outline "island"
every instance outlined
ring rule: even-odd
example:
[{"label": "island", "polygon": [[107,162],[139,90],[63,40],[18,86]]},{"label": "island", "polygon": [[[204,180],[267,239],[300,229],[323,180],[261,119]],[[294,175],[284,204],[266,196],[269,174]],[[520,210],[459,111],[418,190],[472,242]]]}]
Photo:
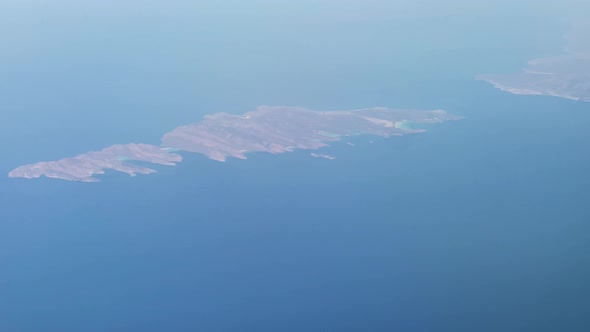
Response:
[{"label": "island", "polygon": [[[428,111],[393,109],[378,107],[346,111],[318,112],[299,107],[275,106],[260,106],[256,110],[239,115],[220,113],[205,116],[200,122],[179,127],[164,135],[160,146],[134,143],[113,145],[102,150],[84,153],[77,156],[54,161],[35,163],[18,167],[7,175],[12,178],[38,178],[42,176],[70,181],[93,182],[100,181],[94,176],[103,174],[108,170],[123,172],[130,175],[155,173],[154,169],[139,165],[133,162],[139,162],[171,166],[183,160],[178,152],[183,151],[203,154],[210,159],[224,163],[228,158],[246,159],[246,153],[263,152],[275,154],[289,152],[299,149],[308,149],[315,150],[328,146],[329,142],[339,141],[344,137],[365,134],[386,137],[424,132],[424,129],[413,129],[407,124],[432,123],[461,119],[442,110],[432,110]],[[326,158],[325,153],[312,156]]]},{"label": "island", "polygon": [[566,36],[567,45],[563,54],[530,60],[527,67],[520,73],[501,75],[478,75],[477,79],[486,81],[501,90],[520,95],[542,95],[560,97],[580,101],[590,102],[590,34],[586,33],[590,30],[590,23],[579,23],[574,26]]},{"label": "island", "polygon": [[36,178],[43,176],[71,181],[94,182],[100,181],[92,176],[96,174],[104,174],[105,170],[114,170],[126,173],[132,176],[139,174],[148,174],[156,172],[155,170],[132,163],[134,161],[138,161],[164,165],[174,165],[178,162],[182,161],[182,157],[178,154],[172,153],[160,147],[147,144],[133,144],[115,145],[106,148],[100,151],[93,151],[70,158],[65,158],[57,161],[41,162],[20,167],[10,172],[8,177]]},{"label": "island", "polygon": [[317,158],[332,160],[333,160],[337,157],[332,156],[332,155],[317,153],[310,153],[311,156]]}]

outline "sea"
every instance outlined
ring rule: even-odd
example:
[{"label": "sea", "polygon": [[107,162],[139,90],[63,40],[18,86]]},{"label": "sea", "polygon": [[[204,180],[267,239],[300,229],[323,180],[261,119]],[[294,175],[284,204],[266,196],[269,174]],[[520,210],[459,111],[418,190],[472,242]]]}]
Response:
[{"label": "sea", "polygon": [[57,5],[39,0],[7,3],[0,35],[5,42],[0,57],[2,111],[0,115],[0,174],[23,164],[62,158],[120,143],[158,143],[161,134],[215,112],[242,113],[261,105],[290,105],[325,111],[381,106],[396,108],[443,109],[464,119],[427,126],[425,133],[389,138],[357,135],[319,151],[337,157],[333,160],[310,157],[308,150],[276,155],[258,153],[220,163],[189,152],[177,167],[157,166],[158,174],[132,176],[107,172],[100,183],[77,183],[44,178],[36,180],[0,178],[0,332],[243,331],[588,331],[590,327],[590,154],[590,104],[552,97],[512,95],[473,78],[478,74],[519,71],[530,58],[560,53],[568,16],[546,19],[547,9],[500,5],[495,9],[455,7],[444,13],[409,10],[408,15],[372,10],[358,1],[343,1],[339,7],[264,1],[197,4],[178,0],[165,4],[154,1],[118,3],[57,1]]}]

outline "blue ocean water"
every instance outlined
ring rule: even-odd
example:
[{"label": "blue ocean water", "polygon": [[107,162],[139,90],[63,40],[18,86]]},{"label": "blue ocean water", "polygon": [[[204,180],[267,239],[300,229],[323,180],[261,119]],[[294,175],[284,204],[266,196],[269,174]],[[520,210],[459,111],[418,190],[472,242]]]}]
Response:
[{"label": "blue ocean water", "polygon": [[[43,45],[44,57],[11,61],[1,69],[11,79],[1,83],[7,111],[0,126],[4,152],[0,169],[4,173],[23,163],[67,156],[112,144],[137,141],[155,144],[164,131],[217,111],[244,112],[260,104],[290,104],[325,110],[376,106],[445,109],[466,119],[430,126],[427,133],[387,139],[359,136],[326,149],[336,160],[312,159],[305,150],[283,155],[253,154],[248,159],[218,163],[190,153],[178,167],[161,167],[156,175],[131,177],[108,173],[99,184],[85,184],[49,180],[0,179],[0,330],[5,331],[449,331],[587,331],[590,288],[589,197],[590,105],[556,98],[512,95],[472,79],[475,73],[516,68],[530,56],[558,48],[559,38],[552,44],[522,37],[544,24],[533,16],[521,33],[496,31],[488,25],[464,32],[467,22],[493,20],[482,17],[344,23],[337,25],[277,24],[273,18],[238,29],[220,24],[203,25],[183,20],[187,14],[164,12],[181,23],[171,23],[146,9],[136,29],[122,14],[114,28],[97,29],[108,11],[95,14],[82,32],[65,29],[24,36],[17,46],[29,46],[54,31],[59,46]],[[83,24],[68,16],[64,24]],[[517,14],[505,24],[517,24]],[[546,34],[558,38],[558,30]]]}]

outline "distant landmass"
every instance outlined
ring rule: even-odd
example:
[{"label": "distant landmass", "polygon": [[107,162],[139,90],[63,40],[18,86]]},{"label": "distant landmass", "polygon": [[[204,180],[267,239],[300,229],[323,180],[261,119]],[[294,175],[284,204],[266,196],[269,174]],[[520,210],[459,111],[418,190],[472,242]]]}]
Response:
[{"label": "distant landmass", "polygon": [[566,35],[567,45],[564,54],[530,60],[522,73],[503,75],[481,75],[476,78],[487,81],[499,89],[516,94],[525,95],[543,95],[560,97],[575,100],[590,102],[590,32],[590,24],[578,24]]},{"label": "distant landmass", "polygon": [[[229,157],[246,159],[246,154],[252,152],[282,153],[300,149],[318,149],[327,146],[327,142],[340,141],[343,137],[367,134],[388,137],[423,132],[423,129],[414,129],[407,124],[414,123],[435,123],[461,119],[442,110],[421,111],[417,110],[398,110],[379,107],[347,111],[318,112],[298,107],[280,107],[260,106],[256,110],[240,115],[221,113],[205,116],[203,120],[197,123],[179,127],[163,136],[161,145],[135,144],[113,145],[102,150],[89,152],[70,158],[21,166],[10,172],[9,178],[38,178],[42,176],[72,181],[93,182],[99,181],[95,176],[109,170],[121,171],[130,175],[154,173],[153,169],[133,163],[140,162],[164,165],[174,165],[182,160],[182,156],[176,152],[183,151],[200,153],[211,159],[223,162]],[[314,157],[333,159],[330,155],[313,153]]]}]

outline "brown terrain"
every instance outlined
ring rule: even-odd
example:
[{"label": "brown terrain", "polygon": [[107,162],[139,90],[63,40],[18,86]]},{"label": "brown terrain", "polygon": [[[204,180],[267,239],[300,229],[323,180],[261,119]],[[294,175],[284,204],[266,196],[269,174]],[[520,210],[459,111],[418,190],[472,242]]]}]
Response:
[{"label": "brown terrain", "polygon": [[75,157],[67,158],[56,161],[43,162],[19,167],[9,173],[9,177],[36,178],[43,176],[72,181],[95,182],[99,181],[92,175],[99,174],[103,174],[105,170],[114,170],[126,173],[132,176],[138,174],[149,174],[155,172],[155,170],[134,164],[130,161],[140,161],[164,165],[175,165],[176,162],[182,161],[182,157],[174,153],[169,153],[160,147],[146,144],[133,144],[114,145],[99,151],[94,151],[79,155]]},{"label": "brown terrain", "polygon": [[590,30],[590,24],[578,24],[566,35],[567,45],[564,54],[530,60],[527,67],[521,73],[502,75],[481,75],[476,78],[493,84],[498,89],[520,95],[543,95],[560,97],[575,100],[590,102],[590,34],[586,33]]},{"label": "brown terrain", "polygon": [[224,161],[229,157],[246,159],[246,154],[252,152],[282,153],[300,149],[317,149],[328,146],[328,142],[340,141],[342,137],[367,134],[385,137],[423,132],[423,129],[409,129],[400,122],[433,123],[460,119],[441,110],[426,111],[408,110],[397,110],[385,108],[370,108],[351,111],[317,112],[297,107],[277,107],[261,106],[254,111],[239,115],[221,113],[205,116],[203,120],[197,123],[179,127],[163,136],[161,146],[142,144],[113,145],[100,151],[95,151],[56,161],[42,162],[19,167],[9,173],[9,177],[36,178],[43,176],[72,181],[95,182],[99,180],[93,175],[102,174],[107,170],[114,170],[132,175],[152,173],[156,170],[134,164],[133,160],[163,165],[173,165],[183,159],[179,154],[172,152],[180,150],[190,152],[200,153],[213,160]]}]

